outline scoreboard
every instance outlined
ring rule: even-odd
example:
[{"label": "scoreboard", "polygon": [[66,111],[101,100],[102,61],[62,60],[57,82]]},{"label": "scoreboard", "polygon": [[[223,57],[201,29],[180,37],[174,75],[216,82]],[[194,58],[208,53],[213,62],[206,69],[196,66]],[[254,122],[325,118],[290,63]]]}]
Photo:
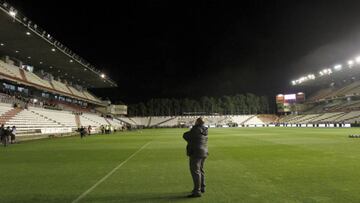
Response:
[{"label": "scoreboard", "polygon": [[296,111],[296,105],[303,103],[305,100],[305,94],[301,92],[294,94],[278,94],[276,97],[276,99],[277,109],[279,113],[293,112]]}]

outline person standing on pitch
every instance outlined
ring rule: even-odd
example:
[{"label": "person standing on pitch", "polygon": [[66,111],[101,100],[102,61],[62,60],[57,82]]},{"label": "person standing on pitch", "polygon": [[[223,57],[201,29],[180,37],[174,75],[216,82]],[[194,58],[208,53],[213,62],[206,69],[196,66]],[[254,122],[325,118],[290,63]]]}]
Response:
[{"label": "person standing on pitch", "polygon": [[193,181],[194,187],[192,193],[187,197],[201,197],[201,193],[205,193],[205,181],[204,162],[208,155],[207,140],[208,142],[208,129],[204,126],[204,122],[202,118],[198,118],[193,126],[190,131],[184,133],[183,137],[187,142],[187,148],[186,146],[187,155],[189,156],[190,170]]}]

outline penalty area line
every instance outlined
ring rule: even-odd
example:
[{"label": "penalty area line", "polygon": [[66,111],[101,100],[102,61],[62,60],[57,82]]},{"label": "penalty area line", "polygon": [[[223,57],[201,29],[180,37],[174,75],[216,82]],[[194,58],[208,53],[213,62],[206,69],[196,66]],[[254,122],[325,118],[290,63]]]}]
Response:
[{"label": "penalty area line", "polygon": [[80,195],[80,196],[73,201],[72,202],[72,203],[76,203],[78,202],[91,192],[99,185],[103,182],[119,169],[121,167],[126,163],[138,153],[148,146],[151,142],[151,141],[145,144],[135,152],[131,155],[125,160],[118,165],[102,178],[91,187]]}]

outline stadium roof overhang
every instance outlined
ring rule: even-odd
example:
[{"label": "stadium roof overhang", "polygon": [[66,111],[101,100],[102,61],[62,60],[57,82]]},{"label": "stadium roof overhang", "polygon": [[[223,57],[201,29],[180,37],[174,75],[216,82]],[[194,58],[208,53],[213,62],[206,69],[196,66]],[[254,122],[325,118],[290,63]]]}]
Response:
[{"label": "stadium roof overhang", "polygon": [[50,73],[55,77],[59,77],[68,81],[82,86],[88,88],[97,88],[116,87],[117,84],[94,67],[55,39],[45,31],[28,19],[2,0],[0,0],[0,54],[16,58],[22,61],[26,64],[34,66],[38,70],[43,70],[46,72]]},{"label": "stadium roof overhang", "polygon": [[307,81],[300,84],[295,85],[295,87],[310,87],[325,86],[332,84],[330,83],[344,82],[352,80],[360,80],[360,68],[353,68],[351,69],[346,69],[333,73],[329,75],[325,75],[317,78],[316,79]]}]

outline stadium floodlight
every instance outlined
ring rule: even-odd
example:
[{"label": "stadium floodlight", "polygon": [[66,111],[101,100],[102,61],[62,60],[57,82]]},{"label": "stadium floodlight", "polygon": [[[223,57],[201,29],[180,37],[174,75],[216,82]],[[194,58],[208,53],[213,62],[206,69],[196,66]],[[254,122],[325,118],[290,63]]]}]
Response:
[{"label": "stadium floodlight", "polygon": [[68,61],[71,63],[73,63],[73,60]]},{"label": "stadium floodlight", "polygon": [[360,63],[360,56],[356,57],[355,61],[358,63]]},{"label": "stadium floodlight", "polygon": [[337,70],[338,71],[342,69],[342,65],[340,64],[334,66],[334,70]]},{"label": "stadium floodlight", "polygon": [[307,80],[308,79],[314,80],[315,79],[315,75],[314,74],[310,74],[307,76]]},{"label": "stadium floodlight", "polygon": [[15,10],[10,10],[9,13],[10,16],[15,17],[16,17],[17,13]]},{"label": "stadium floodlight", "polygon": [[18,49],[17,51],[16,49],[15,53],[19,53]]},{"label": "stadium floodlight", "polygon": [[54,48],[52,48],[51,51],[54,52],[57,50]]},{"label": "stadium floodlight", "polygon": [[292,81],[292,85],[296,85],[296,81]]},{"label": "stadium floodlight", "polygon": [[4,46],[4,43],[0,43],[0,46]]},{"label": "stadium floodlight", "polygon": [[351,68],[353,66],[354,62],[353,60],[349,60],[348,62],[348,66]]},{"label": "stadium floodlight", "polygon": [[101,76],[101,78],[105,78],[105,74],[102,73]]},{"label": "stadium floodlight", "polygon": [[30,32],[26,32],[26,35],[30,36],[32,34]]}]

